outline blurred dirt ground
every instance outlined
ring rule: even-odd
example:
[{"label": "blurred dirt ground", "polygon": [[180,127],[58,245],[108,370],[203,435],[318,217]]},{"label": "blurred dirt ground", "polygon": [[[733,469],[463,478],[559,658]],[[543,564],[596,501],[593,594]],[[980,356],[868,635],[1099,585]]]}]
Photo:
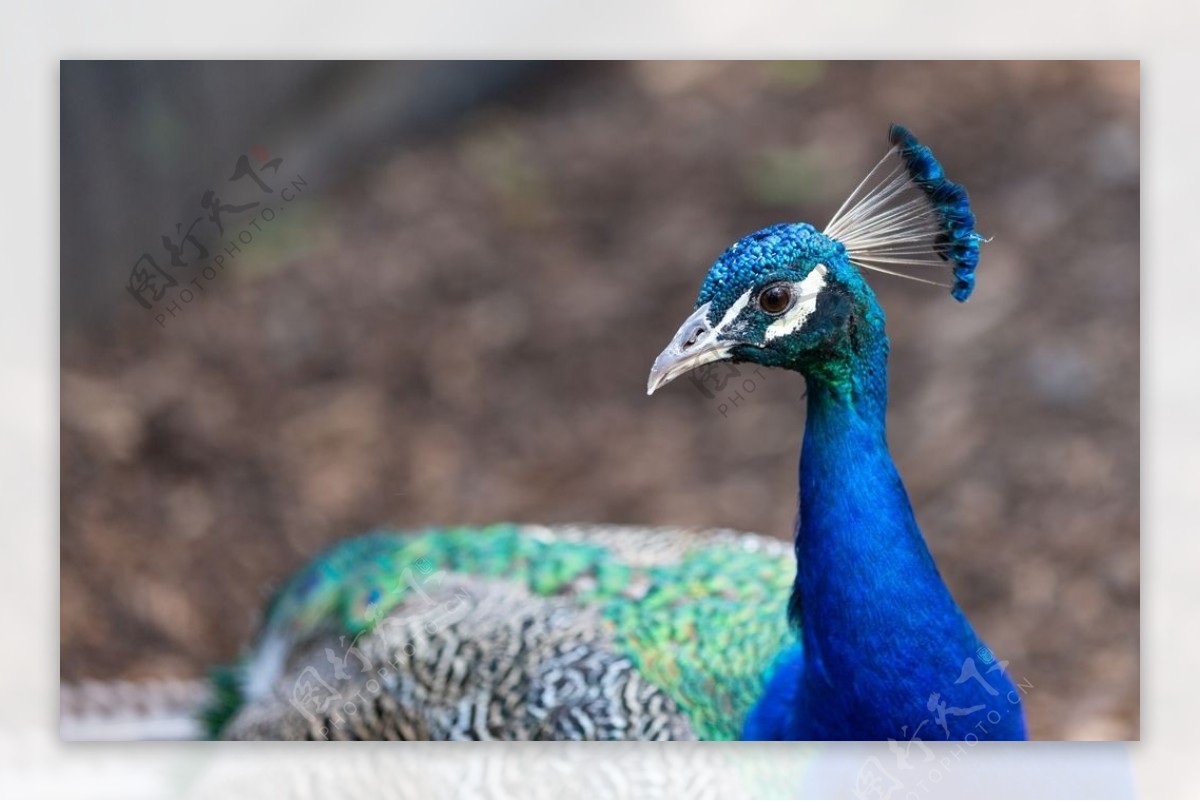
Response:
[{"label": "blurred dirt ground", "polygon": [[974,299],[960,307],[943,290],[873,275],[893,340],[890,439],[927,538],[951,589],[993,649],[1034,686],[1026,705],[1037,738],[1129,739],[1139,737],[1139,80],[1137,63],[853,63],[576,65],[514,98],[480,109],[450,130],[406,144],[357,179],[334,187],[307,173],[311,187],[238,263],[164,328],[136,313],[104,332],[63,333],[61,409],[61,672],[64,680],[192,676],[234,656],[254,630],[263,598],[279,580],[328,542],[378,526],[585,521],[736,527],[788,538],[795,513],[795,468],[804,415],[800,377],[772,371],[735,407],[681,380],[651,399],[644,394],[649,364],[685,316],[708,265],[735,238],[776,221],[805,219],[821,226],[883,151],[888,122],[903,122],[934,147],[952,176],[970,189],[987,244]]}]

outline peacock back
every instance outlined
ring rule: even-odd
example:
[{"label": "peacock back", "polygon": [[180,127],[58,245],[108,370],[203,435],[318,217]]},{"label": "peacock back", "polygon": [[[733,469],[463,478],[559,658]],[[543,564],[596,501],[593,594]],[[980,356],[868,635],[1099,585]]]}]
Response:
[{"label": "peacock back", "polygon": [[726,530],[703,532],[606,526],[539,526],[504,524],[481,528],[432,529],[405,533],[381,531],[343,542],[313,560],[283,584],[268,606],[254,648],[237,664],[214,673],[215,701],[205,715],[212,736],[241,739],[737,739],[745,716],[761,693],[774,657],[798,639],[787,623],[786,604],[795,574],[794,558],[784,542]]}]

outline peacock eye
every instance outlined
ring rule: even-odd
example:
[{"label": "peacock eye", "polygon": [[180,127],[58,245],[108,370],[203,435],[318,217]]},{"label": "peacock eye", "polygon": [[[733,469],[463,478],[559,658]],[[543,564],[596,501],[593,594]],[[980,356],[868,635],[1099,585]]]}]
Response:
[{"label": "peacock eye", "polygon": [[758,297],[758,304],[761,309],[769,314],[779,314],[786,310],[791,302],[792,294],[790,288],[785,284],[774,284],[762,290]]}]

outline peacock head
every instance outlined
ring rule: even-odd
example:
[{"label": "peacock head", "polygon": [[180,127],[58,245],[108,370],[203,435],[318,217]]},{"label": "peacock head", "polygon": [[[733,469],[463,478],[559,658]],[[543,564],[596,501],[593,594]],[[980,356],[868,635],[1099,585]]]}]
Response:
[{"label": "peacock head", "polygon": [[[725,360],[792,369],[807,374],[840,363],[839,355],[853,353],[863,331],[883,331],[883,313],[859,270],[870,270],[949,287],[956,300],[965,301],[973,291],[980,241],[965,189],[945,178],[939,161],[905,129],[894,124],[888,133],[892,147],[855,190],[822,233],[807,223],[782,223],[748,235],[726,250],[708,271],[692,313],[654,363],[648,382],[648,393],[702,365]],[[952,272],[954,282],[946,284],[930,278],[938,268]]]}]

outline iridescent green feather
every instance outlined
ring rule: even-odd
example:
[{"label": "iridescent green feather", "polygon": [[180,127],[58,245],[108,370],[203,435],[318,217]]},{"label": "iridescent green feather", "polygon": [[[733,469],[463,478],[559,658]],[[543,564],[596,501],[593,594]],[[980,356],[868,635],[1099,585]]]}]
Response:
[{"label": "iridescent green feather", "polygon": [[[787,625],[785,608],[796,568],[784,548],[749,547],[746,539],[675,533],[686,544],[668,559],[658,560],[609,547],[602,537],[564,537],[554,529],[502,524],[483,528],[434,529],[404,534],[381,531],[341,543],[312,561],[281,588],[267,609],[264,635],[281,633],[297,643],[326,632],[353,635],[369,630],[411,593],[433,585],[446,573],[459,573],[519,583],[541,596],[564,595],[600,609],[618,649],[627,654],[646,679],[665,690],[688,715],[697,734],[704,739],[735,739],[740,733],[742,719],[760,693],[773,656],[795,639]],[[241,700],[230,694],[227,680],[220,700],[206,715],[214,736],[235,712]]]}]

